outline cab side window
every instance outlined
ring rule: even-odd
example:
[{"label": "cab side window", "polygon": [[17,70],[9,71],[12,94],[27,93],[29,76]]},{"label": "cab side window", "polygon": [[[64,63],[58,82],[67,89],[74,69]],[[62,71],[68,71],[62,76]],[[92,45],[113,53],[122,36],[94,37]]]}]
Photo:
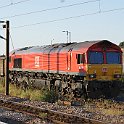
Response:
[{"label": "cab side window", "polygon": [[77,59],[77,64],[81,64],[85,63],[85,54],[78,54],[76,55]]},{"label": "cab side window", "polygon": [[22,58],[17,58],[15,59],[14,60],[14,68],[22,68]]}]

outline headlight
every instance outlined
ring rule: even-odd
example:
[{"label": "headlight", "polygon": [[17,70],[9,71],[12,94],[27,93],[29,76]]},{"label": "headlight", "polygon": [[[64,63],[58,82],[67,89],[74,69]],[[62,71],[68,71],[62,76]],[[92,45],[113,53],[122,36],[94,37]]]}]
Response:
[{"label": "headlight", "polygon": [[89,78],[96,78],[96,74],[89,74]]},{"label": "headlight", "polygon": [[114,74],[114,78],[121,78],[121,75],[119,74]]}]

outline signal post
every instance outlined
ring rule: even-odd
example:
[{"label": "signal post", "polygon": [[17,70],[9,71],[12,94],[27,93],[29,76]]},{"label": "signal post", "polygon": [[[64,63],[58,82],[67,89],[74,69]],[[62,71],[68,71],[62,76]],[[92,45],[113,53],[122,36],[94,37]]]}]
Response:
[{"label": "signal post", "polygon": [[5,74],[5,95],[9,95],[9,21],[0,21],[0,23],[5,23],[3,26],[3,28],[6,28],[6,38],[5,38],[1,36],[0,37],[1,38],[5,40],[6,42],[6,58],[5,56],[6,60],[6,65],[5,63],[6,66],[5,71],[6,69]]}]

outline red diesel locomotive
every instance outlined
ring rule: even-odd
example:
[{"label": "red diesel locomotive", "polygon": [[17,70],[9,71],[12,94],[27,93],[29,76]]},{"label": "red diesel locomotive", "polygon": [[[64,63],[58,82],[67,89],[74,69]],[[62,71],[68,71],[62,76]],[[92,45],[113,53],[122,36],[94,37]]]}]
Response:
[{"label": "red diesel locomotive", "polygon": [[100,97],[116,97],[118,94],[120,89],[119,88],[121,82],[122,68],[122,52],[119,46],[116,45],[109,41],[105,40],[98,41],[90,41],[75,43],[77,42],[71,43],[62,43],[50,45],[42,46],[37,46],[27,47],[15,50],[10,53],[10,64],[9,62],[10,70],[10,81],[20,85],[25,84],[24,86],[32,86],[37,88],[41,88],[47,86],[50,90],[53,89],[60,95],[68,99],[72,99],[76,97],[80,98],[83,97],[99,98]]}]

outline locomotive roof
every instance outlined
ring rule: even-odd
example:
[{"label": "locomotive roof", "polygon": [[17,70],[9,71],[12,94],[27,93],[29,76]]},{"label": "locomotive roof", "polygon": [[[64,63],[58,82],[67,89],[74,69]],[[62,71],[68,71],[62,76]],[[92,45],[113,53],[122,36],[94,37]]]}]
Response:
[{"label": "locomotive roof", "polygon": [[118,47],[118,46],[114,44],[107,40],[100,40],[96,41],[88,41],[82,42],[76,43],[78,42],[68,43],[61,43],[50,45],[40,46],[36,46],[26,47],[14,50],[9,54],[22,54],[37,53],[50,53],[55,52],[53,53],[57,52],[61,52],[60,51],[64,52],[73,51],[77,51],[83,48],[84,49],[86,50],[89,49],[89,48],[97,43],[103,43],[103,42],[107,44],[113,44],[113,45]]}]

